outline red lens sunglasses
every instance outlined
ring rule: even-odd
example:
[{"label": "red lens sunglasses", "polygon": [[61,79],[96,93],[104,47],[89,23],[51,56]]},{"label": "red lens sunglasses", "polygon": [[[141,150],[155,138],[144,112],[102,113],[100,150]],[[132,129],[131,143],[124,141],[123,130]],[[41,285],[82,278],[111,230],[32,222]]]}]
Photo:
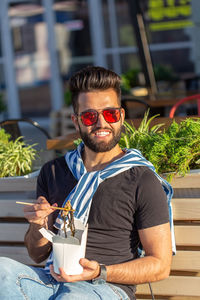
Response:
[{"label": "red lens sunglasses", "polygon": [[76,115],[80,117],[83,125],[87,126],[91,126],[97,123],[98,119],[100,113],[102,114],[106,122],[111,123],[115,123],[119,121],[121,117],[121,108],[106,108],[108,109],[103,109],[101,112],[99,112],[95,110],[90,110],[82,112],[80,115]]}]

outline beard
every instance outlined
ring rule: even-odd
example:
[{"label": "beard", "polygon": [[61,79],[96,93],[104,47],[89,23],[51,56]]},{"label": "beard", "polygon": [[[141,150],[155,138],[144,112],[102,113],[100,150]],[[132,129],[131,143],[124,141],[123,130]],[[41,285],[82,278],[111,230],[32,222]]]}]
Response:
[{"label": "beard", "polygon": [[80,127],[79,126],[80,135],[85,145],[91,150],[96,153],[102,152],[106,152],[111,150],[112,149],[119,143],[121,136],[122,127],[120,126],[119,130],[115,132],[111,129],[109,128],[113,136],[111,140],[108,142],[106,142],[102,141],[97,143],[91,138],[90,134],[95,132],[100,129],[109,129],[107,128],[97,128],[94,130],[89,134],[86,133],[82,131]]}]

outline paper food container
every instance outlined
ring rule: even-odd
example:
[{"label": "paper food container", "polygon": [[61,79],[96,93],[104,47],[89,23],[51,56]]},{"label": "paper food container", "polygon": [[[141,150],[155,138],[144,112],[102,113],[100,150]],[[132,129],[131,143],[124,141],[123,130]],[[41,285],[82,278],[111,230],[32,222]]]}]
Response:
[{"label": "paper food container", "polygon": [[75,227],[76,229],[74,238],[73,236],[72,238],[70,229],[67,229],[67,238],[57,235],[50,231],[43,228],[39,230],[42,235],[47,239],[52,242],[53,248],[53,261],[54,271],[59,274],[59,270],[58,268],[62,267],[67,275],[77,275],[82,273],[83,269],[79,262],[80,258],[84,258],[85,254],[87,238],[88,226],[84,226],[80,220],[75,218],[74,221]]}]

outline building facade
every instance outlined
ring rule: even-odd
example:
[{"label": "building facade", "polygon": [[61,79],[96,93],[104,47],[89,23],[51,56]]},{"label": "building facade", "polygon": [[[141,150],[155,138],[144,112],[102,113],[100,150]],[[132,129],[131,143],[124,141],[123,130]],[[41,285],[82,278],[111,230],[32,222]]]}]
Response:
[{"label": "building facade", "polygon": [[[30,1],[0,0],[0,91],[7,107],[7,117],[12,118],[23,116],[48,116],[50,111],[61,109],[67,100],[66,85],[69,76],[75,71],[87,65],[99,65],[110,68],[122,75],[130,70],[137,71],[142,75],[145,71],[145,62],[149,63],[144,51],[149,51],[155,77],[161,89],[162,83],[167,77],[171,83],[179,82],[178,89],[193,89],[197,91],[200,71],[199,46],[199,16],[200,0],[194,0],[68,0],[64,1],[58,0],[34,0]],[[146,38],[148,47],[144,48],[144,37]],[[141,29],[140,16],[144,26],[144,30]],[[145,85],[145,80],[140,81]]]}]

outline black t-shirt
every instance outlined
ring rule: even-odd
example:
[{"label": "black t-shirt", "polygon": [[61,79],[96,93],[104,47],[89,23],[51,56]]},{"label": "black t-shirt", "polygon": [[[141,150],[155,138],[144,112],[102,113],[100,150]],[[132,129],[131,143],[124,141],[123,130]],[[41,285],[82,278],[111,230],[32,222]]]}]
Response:
[{"label": "black t-shirt", "polygon": [[[92,203],[88,220],[88,235],[86,251],[86,258],[108,265],[116,264],[129,261],[138,257],[137,249],[140,243],[138,230],[162,224],[169,222],[168,209],[166,195],[159,181],[151,170],[147,167],[139,166],[141,167],[134,167],[115,176],[104,180],[98,187],[93,197]],[[37,192],[37,196],[45,196],[51,204],[56,203],[61,206],[66,197],[77,183],[77,181],[73,176],[66,163],[63,156],[45,164],[42,169],[38,178]],[[116,284],[124,290],[130,298],[134,300],[135,286]],[[58,213],[54,212],[54,221]]]}]

